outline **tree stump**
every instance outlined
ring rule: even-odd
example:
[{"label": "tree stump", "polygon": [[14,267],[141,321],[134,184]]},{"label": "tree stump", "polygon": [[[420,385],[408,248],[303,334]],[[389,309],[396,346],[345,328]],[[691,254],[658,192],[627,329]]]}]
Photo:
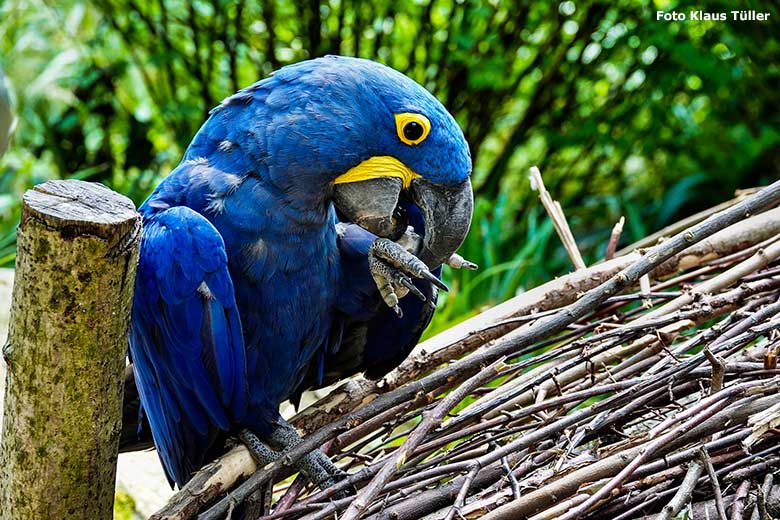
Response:
[{"label": "tree stump", "polygon": [[3,352],[7,365],[5,408],[0,454],[0,517],[4,520],[39,519],[111,519],[112,515],[128,327],[142,222],[130,200],[98,184],[70,180],[46,182],[25,193],[17,241],[18,250],[9,336]]}]

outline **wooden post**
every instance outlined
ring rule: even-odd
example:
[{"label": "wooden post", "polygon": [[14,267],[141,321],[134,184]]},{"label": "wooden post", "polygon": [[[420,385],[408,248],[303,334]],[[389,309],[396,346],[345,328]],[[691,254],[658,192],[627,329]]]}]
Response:
[{"label": "wooden post", "polygon": [[17,241],[18,248],[9,338],[3,352],[8,367],[2,439],[0,443],[0,520],[39,519],[112,519],[112,514],[128,327],[140,235],[140,218],[130,200],[98,184],[72,180],[46,182],[25,193]]}]

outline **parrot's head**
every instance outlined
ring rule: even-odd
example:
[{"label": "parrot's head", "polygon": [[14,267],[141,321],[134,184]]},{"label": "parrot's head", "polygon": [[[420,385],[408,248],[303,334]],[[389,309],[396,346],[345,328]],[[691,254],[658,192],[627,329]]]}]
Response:
[{"label": "parrot's head", "polygon": [[[415,204],[424,219],[424,239],[418,256],[432,268],[442,264],[463,243],[472,218],[473,196],[469,177],[472,166],[469,148],[460,127],[439,101],[419,84],[391,68],[369,60],[335,56],[328,56],[283,67],[271,76],[227,99],[214,113],[204,129],[216,139],[227,137],[238,143],[259,174],[285,194],[290,204],[305,204],[309,207],[333,204],[342,217],[382,237],[395,238],[407,230],[402,208]],[[190,154],[203,153],[195,144]]]}]

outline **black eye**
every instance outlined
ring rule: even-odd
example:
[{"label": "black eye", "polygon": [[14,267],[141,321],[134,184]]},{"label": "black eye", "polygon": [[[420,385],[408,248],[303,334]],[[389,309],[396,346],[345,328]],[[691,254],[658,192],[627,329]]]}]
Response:
[{"label": "black eye", "polygon": [[413,121],[404,125],[403,130],[404,137],[406,137],[410,141],[415,141],[421,138],[424,132],[423,126],[419,122]]}]

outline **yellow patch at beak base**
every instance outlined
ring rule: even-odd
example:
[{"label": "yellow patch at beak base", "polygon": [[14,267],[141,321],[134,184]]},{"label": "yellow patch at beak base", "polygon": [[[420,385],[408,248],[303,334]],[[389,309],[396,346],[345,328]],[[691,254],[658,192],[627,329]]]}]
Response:
[{"label": "yellow patch at beak base", "polygon": [[385,177],[393,177],[401,179],[402,183],[404,189],[408,188],[414,178],[420,177],[420,175],[414,172],[399,160],[391,156],[373,156],[357,165],[335,179],[334,184],[348,183],[374,179]]}]

